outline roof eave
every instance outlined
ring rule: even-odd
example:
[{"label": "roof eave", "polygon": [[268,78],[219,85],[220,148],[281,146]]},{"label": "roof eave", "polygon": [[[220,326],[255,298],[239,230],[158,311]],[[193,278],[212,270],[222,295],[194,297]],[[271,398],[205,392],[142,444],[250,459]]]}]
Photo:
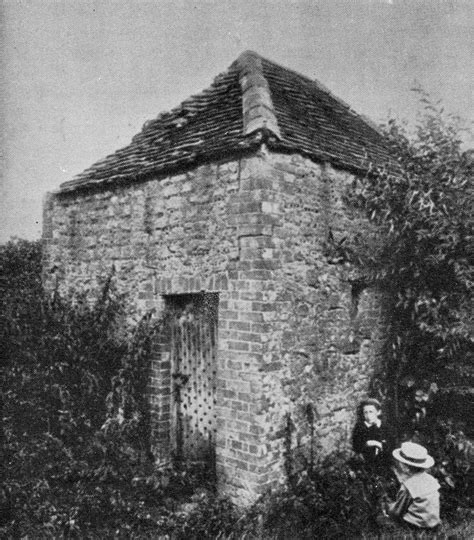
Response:
[{"label": "roof eave", "polygon": [[113,175],[103,178],[95,178],[91,177],[84,179],[78,178],[65,182],[61,184],[58,193],[65,194],[81,190],[102,189],[119,184],[124,185],[135,183],[144,182],[154,178],[163,178],[169,176],[185,173],[198,166],[214,162],[235,159],[253,154],[260,149],[264,136],[262,130],[254,132],[240,143],[240,145],[225,152],[212,153],[206,154],[197,154],[191,159],[184,159],[169,166],[153,168],[146,170],[139,171],[135,174],[121,175]]}]

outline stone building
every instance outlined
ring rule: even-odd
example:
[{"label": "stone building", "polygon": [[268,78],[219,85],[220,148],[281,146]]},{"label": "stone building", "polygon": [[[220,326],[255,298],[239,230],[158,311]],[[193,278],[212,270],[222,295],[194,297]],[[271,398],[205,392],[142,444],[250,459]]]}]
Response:
[{"label": "stone building", "polygon": [[88,169],[46,197],[44,213],[45,280],[50,287],[55,279],[59,287],[95,290],[112,269],[118,288],[127,293],[130,321],[153,309],[154,317],[166,317],[168,332],[162,337],[151,360],[149,394],[154,449],[158,462],[166,462],[172,455],[212,462],[222,489],[236,499],[248,490],[258,493],[276,485],[283,477],[285,444],[310,449],[317,457],[348,444],[356,403],[365,394],[380,357],[383,329],[380,296],[363,285],[342,254],[344,239],[369,232],[367,221],[345,202],[345,195],[357,176],[363,175],[369,161],[387,162],[388,154],[378,130],[317,82],[267,60],[254,53],[245,52],[203,92],[186,100],[180,106],[149,121],[128,145]]}]

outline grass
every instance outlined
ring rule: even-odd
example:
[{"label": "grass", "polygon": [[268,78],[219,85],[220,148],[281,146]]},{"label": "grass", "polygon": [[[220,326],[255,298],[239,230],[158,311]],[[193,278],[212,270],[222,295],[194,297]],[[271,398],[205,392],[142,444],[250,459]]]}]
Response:
[{"label": "grass", "polygon": [[391,528],[381,529],[377,535],[364,535],[361,540],[415,540],[431,538],[439,540],[474,540],[474,509],[465,509],[459,512],[459,516],[455,523],[443,521],[436,533],[411,533],[396,525]]}]

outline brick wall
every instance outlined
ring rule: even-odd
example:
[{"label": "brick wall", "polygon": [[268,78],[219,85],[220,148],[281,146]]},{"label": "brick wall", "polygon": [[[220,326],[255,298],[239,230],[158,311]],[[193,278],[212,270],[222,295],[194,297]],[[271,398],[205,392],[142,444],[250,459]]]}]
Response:
[{"label": "brick wall", "polygon": [[[263,359],[263,389],[266,405],[264,424],[273,479],[281,476],[283,443],[287,413],[291,414],[293,426],[291,445],[308,452],[310,428],[306,413],[308,403],[313,407],[315,433],[314,448],[317,457],[336,449],[348,449],[357,404],[367,392],[376,367],[380,366],[384,332],[383,295],[361,286],[360,274],[344,258],[328,249],[328,238],[332,237],[336,243],[345,238],[348,243],[357,233],[369,237],[373,232],[364,218],[344,203],[344,194],[352,184],[353,176],[326,165],[319,165],[297,155],[292,156],[269,154],[265,159],[272,173],[266,187],[274,194],[267,207],[275,219],[271,238],[252,239],[255,246],[259,241],[262,259],[274,268],[270,301],[262,319],[270,330],[265,336],[266,350]],[[258,187],[251,179],[249,186]]]},{"label": "brick wall", "polygon": [[[165,306],[164,295],[210,291],[219,292],[219,328],[217,378],[217,418],[216,467],[221,488],[241,501],[248,490],[259,492],[279,482],[282,477],[282,426],[289,410],[298,427],[292,444],[305,446],[308,431],[300,408],[307,400],[315,404],[319,450],[322,454],[347,441],[355,405],[367,388],[379,345],[380,303],[374,294],[353,287],[354,270],[326,253],[325,244],[330,228],[334,237],[365,229],[365,223],[344,206],[341,194],[353,177],[299,157],[271,154],[263,150],[254,157],[199,167],[194,171],[137,184],[75,193],[50,195],[44,203],[45,282],[62,290],[88,288],[92,293],[113,270],[118,289],[128,294],[130,324],[150,308],[159,316]],[[171,386],[169,348],[164,338],[151,362],[150,399],[157,459],[168,460]]]}]

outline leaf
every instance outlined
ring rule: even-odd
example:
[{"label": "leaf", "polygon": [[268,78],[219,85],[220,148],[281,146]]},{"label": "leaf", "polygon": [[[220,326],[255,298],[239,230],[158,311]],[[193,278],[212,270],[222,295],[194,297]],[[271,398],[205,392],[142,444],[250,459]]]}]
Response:
[{"label": "leaf", "polygon": [[446,476],[444,479],[445,481],[448,485],[449,486],[454,489],[455,487],[455,483],[453,479],[450,476]]}]

